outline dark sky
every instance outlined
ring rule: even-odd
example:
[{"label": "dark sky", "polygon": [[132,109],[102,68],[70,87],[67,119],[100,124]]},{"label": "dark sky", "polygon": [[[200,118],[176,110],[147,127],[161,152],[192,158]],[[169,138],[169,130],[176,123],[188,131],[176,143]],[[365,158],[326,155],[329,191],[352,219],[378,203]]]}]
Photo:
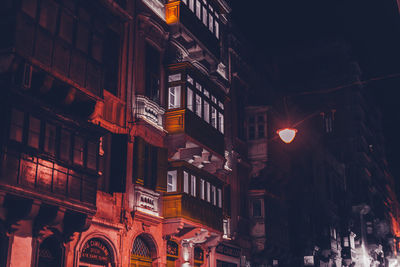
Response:
[{"label": "dark sky", "polygon": [[[232,8],[232,14],[234,21],[245,37],[254,47],[258,58],[262,58],[265,63],[269,61],[279,64],[283,61],[283,65],[287,67],[280,68],[281,73],[279,79],[291,80],[295,83],[307,82],[299,79],[294,70],[299,67],[298,55],[304,53],[301,51],[310,51],[322,43],[342,42],[348,44],[350,56],[360,64],[363,79],[369,79],[375,77],[381,77],[389,74],[400,73],[400,18],[396,0],[306,0],[302,1],[296,0],[291,1],[279,0],[256,0],[250,1],[228,0]],[[398,135],[400,119],[399,105],[400,89],[400,78],[392,78],[370,84],[376,94],[376,101],[382,107],[383,115],[383,121],[386,143],[386,150],[391,170],[400,185],[400,139]],[[282,84],[282,80],[277,82],[278,86]]]}]

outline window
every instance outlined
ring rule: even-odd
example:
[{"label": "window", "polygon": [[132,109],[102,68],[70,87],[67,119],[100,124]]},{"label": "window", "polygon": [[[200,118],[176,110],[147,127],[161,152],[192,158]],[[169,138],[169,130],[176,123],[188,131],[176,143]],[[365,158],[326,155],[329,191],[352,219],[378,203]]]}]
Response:
[{"label": "window", "polygon": [[200,198],[204,200],[205,198],[205,183],[204,179],[200,179]]},{"label": "window", "polygon": [[215,128],[217,128],[217,112],[215,108],[216,107],[211,107],[211,125]]},{"label": "window", "polygon": [[188,194],[189,194],[189,175],[188,173],[184,171],[184,192]]},{"label": "window", "polygon": [[250,125],[249,127],[248,138],[250,140],[254,140],[255,138],[255,130],[254,126],[255,127],[254,125]]},{"label": "window", "polygon": [[199,0],[196,0],[196,15],[200,20],[201,18],[201,4]]},{"label": "window", "polygon": [[179,73],[171,75],[168,76],[168,82],[180,81],[181,79],[181,74]]},{"label": "window", "polygon": [[194,11],[194,0],[188,0],[189,2],[189,7],[191,11]]},{"label": "window", "polygon": [[223,114],[219,112],[218,114],[219,120],[219,126],[218,128],[221,133],[224,133],[224,118]]},{"label": "window", "polygon": [[187,75],[187,82],[188,82],[193,85],[194,82],[192,77],[189,75]]},{"label": "window", "polygon": [[70,159],[71,139],[71,133],[65,130],[61,130],[60,145],[60,159],[67,161]]},{"label": "window", "polygon": [[212,33],[214,30],[214,19],[212,15],[211,14],[210,12],[209,17],[209,29]]},{"label": "window", "polygon": [[208,90],[204,89],[203,92],[206,97],[209,97],[210,95]]},{"label": "window", "polygon": [[202,86],[198,83],[196,81],[196,89],[201,92],[202,90]]},{"label": "window", "polygon": [[101,62],[102,62],[103,49],[103,45],[101,37],[97,34],[94,33],[92,36],[91,53],[91,55],[96,61]]},{"label": "window", "polygon": [[200,118],[202,115],[202,100],[200,95],[196,94],[196,113]]},{"label": "window", "polygon": [[181,97],[181,88],[180,86],[176,86],[174,87],[170,87],[169,90],[168,107],[169,109],[178,108],[180,107]]},{"label": "window", "polygon": [[212,96],[211,95],[212,103],[213,101],[216,105],[217,101],[216,97]]},{"label": "window", "polygon": [[202,9],[203,13],[203,20],[202,20],[204,25],[208,26],[207,25],[207,10],[205,6],[203,6],[203,11]]},{"label": "window", "polygon": [[73,36],[73,32],[74,22],[72,17],[65,12],[64,11],[61,13],[60,22],[59,34],[61,38],[69,43],[72,43]]},{"label": "window", "polygon": [[76,136],[74,137],[73,156],[73,163],[77,164],[82,166],[84,158],[83,159],[84,151],[84,141],[82,137]]},{"label": "window", "polygon": [[196,176],[192,175],[191,176],[191,194],[192,196],[196,196]]},{"label": "window", "polygon": [[159,51],[152,46],[147,43],[145,49],[146,53],[145,64],[145,73],[146,77],[145,84],[146,96],[151,100],[159,104],[160,96],[160,55]]},{"label": "window", "polygon": [[175,170],[173,171],[168,171],[167,178],[167,192],[176,192],[177,190],[177,171]]},{"label": "window", "polygon": [[219,39],[219,24],[217,20],[215,20],[215,31],[214,32],[217,39]]},{"label": "window", "polygon": [[85,53],[89,52],[88,51],[89,37],[89,30],[87,26],[80,22],[78,24],[76,36],[76,46],[77,48]]},{"label": "window", "polygon": [[265,136],[264,125],[265,124],[258,124],[258,138],[263,138]]},{"label": "window", "polygon": [[10,133],[10,139],[14,140],[15,141],[22,142],[23,135],[24,117],[24,113],[18,110],[13,109],[12,112],[11,116]]},{"label": "window", "polygon": [[345,247],[349,247],[349,239],[346,235],[344,238],[343,236],[343,246]]},{"label": "window", "polygon": [[21,4],[22,8],[23,11],[27,14],[33,18],[37,17],[36,16],[37,4],[37,0],[23,0]]},{"label": "window", "polygon": [[41,124],[40,120],[30,115],[29,118],[29,126],[28,141],[28,145],[34,148],[39,148],[40,130]]},{"label": "window", "polygon": [[189,88],[187,88],[187,108],[192,111],[194,110],[193,103],[193,91]]},{"label": "window", "polygon": [[210,121],[210,106],[207,100],[204,100],[204,119],[208,124]]},{"label": "window", "polygon": [[56,128],[54,125],[47,123],[46,122],[45,132],[44,147],[44,151],[54,155],[55,153],[56,135]]},{"label": "window", "polygon": [[230,220],[228,217],[227,219],[223,219],[223,238],[230,238],[231,235],[230,230]]},{"label": "window", "polygon": [[218,193],[218,207],[221,208],[222,208],[222,191],[219,187],[217,191]]},{"label": "window", "polygon": [[57,13],[58,8],[57,4],[50,0],[46,0],[41,2],[41,8],[40,13],[39,24],[44,28],[48,30],[52,33],[56,32],[55,31],[56,24],[57,20],[57,16],[58,12]]},{"label": "window", "polygon": [[89,141],[87,144],[87,168],[94,170],[98,169],[97,168],[97,144],[94,142]]},{"label": "window", "polygon": [[257,199],[258,200],[253,200],[252,203],[252,216],[255,217],[261,217],[262,214],[261,209],[261,200]]},{"label": "window", "polygon": [[211,198],[210,200],[210,196],[211,186],[209,182],[205,183],[207,184],[207,201],[210,202]]},{"label": "window", "polygon": [[211,203],[214,205],[216,205],[217,202],[216,197],[216,188],[213,184],[211,187]]}]

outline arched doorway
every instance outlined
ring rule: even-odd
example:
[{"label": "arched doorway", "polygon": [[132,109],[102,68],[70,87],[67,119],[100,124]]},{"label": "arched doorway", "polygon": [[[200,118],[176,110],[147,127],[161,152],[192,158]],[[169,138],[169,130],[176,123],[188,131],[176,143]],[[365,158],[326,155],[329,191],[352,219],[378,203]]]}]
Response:
[{"label": "arched doorway", "polygon": [[148,236],[142,234],[137,237],[136,238],[133,244],[131,255],[130,263],[130,267],[145,267],[152,266],[153,259],[156,258],[156,254],[157,254],[155,245],[152,239]]},{"label": "arched doorway", "polygon": [[62,266],[63,254],[63,247],[61,243],[56,237],[57,236],[52,235],[42,241],[39,247],[38,260],[38,267],[60,267]]},{"label": "arched doorway", "polygon": [[92,238],[86,242],[82,248],[80,255],[79,262],[79,267],[114,267],[114,256],[111,249],[110,249],[108,243],[103,240],[99,238]]}]

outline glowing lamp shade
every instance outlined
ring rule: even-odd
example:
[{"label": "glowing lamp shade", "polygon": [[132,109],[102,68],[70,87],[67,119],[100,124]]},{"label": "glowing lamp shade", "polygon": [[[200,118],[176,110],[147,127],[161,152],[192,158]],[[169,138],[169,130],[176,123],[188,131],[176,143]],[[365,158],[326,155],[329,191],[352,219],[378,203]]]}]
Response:
[{"label": "glowing lamp shade", "polygon": [[295,137],[297,132],[297,129],[289,128],[285,128],[277,131],[277,133],[283,142],[287,143],[291,143]]}]

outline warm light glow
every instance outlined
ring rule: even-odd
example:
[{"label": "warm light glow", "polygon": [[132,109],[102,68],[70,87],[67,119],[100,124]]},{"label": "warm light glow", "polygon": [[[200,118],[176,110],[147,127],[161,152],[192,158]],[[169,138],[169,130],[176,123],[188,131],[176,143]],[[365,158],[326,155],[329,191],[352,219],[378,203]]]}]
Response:
[{"label": "warm light glow", "polygon": [[277,133],[283,142],[288,143],[292,142],[296,135],[297,131],[297,129],[289,128],[284,128],[286,129],[281,129],[277,131]]},{"label": "warm light glow", "polygon": [[166,4],[165,5],[165,14],[166,22],[167,24],[171,24],[179,22],[179,5],[180,1],[174,1]]}]

